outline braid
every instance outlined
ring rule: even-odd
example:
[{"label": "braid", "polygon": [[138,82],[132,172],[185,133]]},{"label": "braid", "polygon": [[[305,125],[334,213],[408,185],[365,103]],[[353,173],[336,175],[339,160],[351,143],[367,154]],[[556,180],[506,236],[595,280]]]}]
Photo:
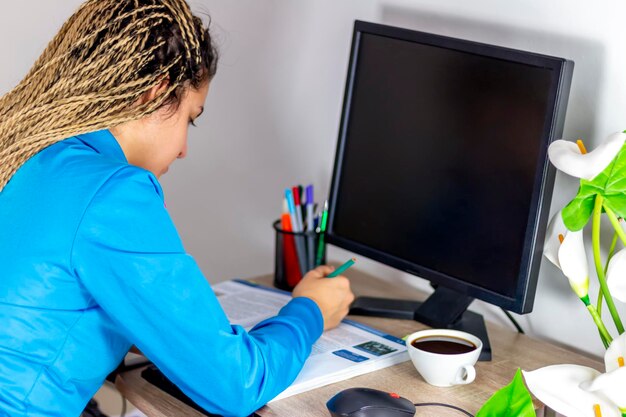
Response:
[{"label": "braid", "polygon": [[[208,33],[200,19],[194,16],[184,0],[88,0],[67,20],[22,81],[11,91],[0,98],[0,192],[23,163],[43,149],[63,139],[80,134],[112,127],[147,116],[165,105],[177,103],[186,88],[199,86],[215,74],[217,55]],[[150,89],[161,84],[164,79],[169,81],[165,92],[147,103],[137,104],[138,100]]]},{"label": "braid", "polygon": [[192,27],[193,23],[193,16],[188,7],[179,7],[183,5],[186,6],[186,2],[182,4],[178,1],[163,0],[163,4],[170,10],[175,18],[177,23],[180,28],[186,46],[185,53],[188,60],[189,61],[195,60],[197,66],[200,62],[200,45],[198,39],[193,34],[194,32]]}]

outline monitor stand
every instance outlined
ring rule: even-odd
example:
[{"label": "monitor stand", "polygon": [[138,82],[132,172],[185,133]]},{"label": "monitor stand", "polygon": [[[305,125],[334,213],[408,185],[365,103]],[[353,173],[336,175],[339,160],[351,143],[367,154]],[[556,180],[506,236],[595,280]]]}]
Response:
[{"label": "monitor stand", "polygon": [[479,357],[480,361],[491,361],[491,348],[484,320],[481,315],[467,310],[474,298],[442,286],[437,286],[434,292],[423,302],[404,300],[368,297],[358,297],[351,306],[349,314],[358,315],[415,320],[434,328],[444,328],[460,330],[474,335],[483,341],[483,348]]}]

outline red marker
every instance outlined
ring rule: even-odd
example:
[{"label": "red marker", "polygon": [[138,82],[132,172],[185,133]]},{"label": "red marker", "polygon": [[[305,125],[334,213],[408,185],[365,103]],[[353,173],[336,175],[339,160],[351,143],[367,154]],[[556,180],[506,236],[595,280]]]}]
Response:
[{"label": "red marker", "polygon": [[292,191],[294,199],[295,209],[295,219],[297,228],[294,232],[301,232],[304,230],[303,223],[303,219],[301,207],[300,190],[298,186],[294,186],[296,187],[292,187]]}]

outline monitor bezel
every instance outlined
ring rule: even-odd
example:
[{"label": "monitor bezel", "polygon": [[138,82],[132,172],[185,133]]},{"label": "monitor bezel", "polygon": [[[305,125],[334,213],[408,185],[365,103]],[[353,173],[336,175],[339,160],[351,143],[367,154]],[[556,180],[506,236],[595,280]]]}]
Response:
[{"label": "monitor bezel", "polygon": [[[532,311],[536,289],[555,174],[555,170],[547,158],[548,144],[562,135],[573,69],[573,62],[565,59],[493,45],[357,20],[355,22],[336,152],[329,199],[329,213],[327,235],[328,243],[367,257],[438,285],[444,286],[511,311],[522,314]],[[539,163],[536,170],[529,219],[525,235],[518,282],[512,297],[452,277],[334,234],[334,217],[348,125],[360,43],[362,34],[369,34],[429,45],[523,64],[552,69],[552,78],[549,95],[548,108],[541,140],[542,146],[539,153]]]}]

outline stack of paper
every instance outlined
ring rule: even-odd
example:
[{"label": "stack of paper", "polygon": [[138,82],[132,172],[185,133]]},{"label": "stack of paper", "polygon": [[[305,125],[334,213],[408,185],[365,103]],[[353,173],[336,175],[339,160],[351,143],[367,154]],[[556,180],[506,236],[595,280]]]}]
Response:
[{"label": "stack of paper", "polygon": [[[278,400],[338,381],[350,378],[409,360],[405,344],[403,340],[350,320],[344,320],[337,328],[325,332],[315,344],[301,372],[291,386],[273,400]],[[227,281],[213,286],[214,291],[231,322],[249,329],[262,320],[274,316],[292,298],[288,292],[260,286],[242,281]]]}]

